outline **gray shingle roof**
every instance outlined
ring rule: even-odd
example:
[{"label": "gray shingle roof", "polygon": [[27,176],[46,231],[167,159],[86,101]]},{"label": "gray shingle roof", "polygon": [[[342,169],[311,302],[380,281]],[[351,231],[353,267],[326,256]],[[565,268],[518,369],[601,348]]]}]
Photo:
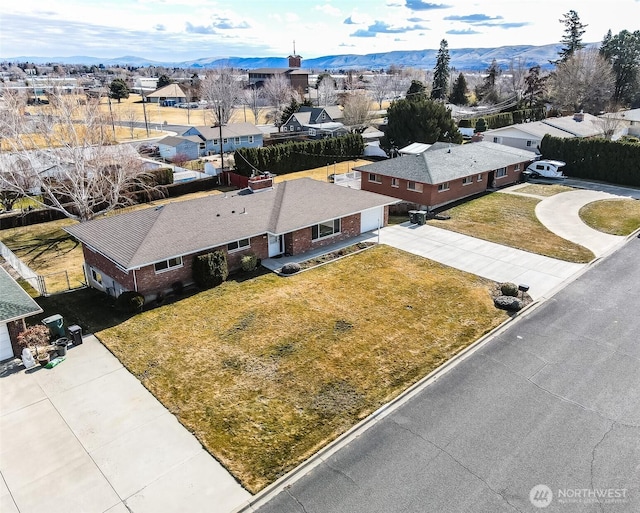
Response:
[{"label": "gray shingle roof", "polygon": [[435,144],[426,151],[418,155],[408,155],[354,168],[360,171],[368,173],[374,173],[429,184],[438,184],[483,172],[494,170],[511,165],[534,160],[536,155],[532,152],[490,142],[485,141],[461,145],[444,145]]},{"label": "gray shingle roof", "polygon": [[287,181],[276,185],[273,189],[251,194],[239,192],[214,195],[186,201],[170,203],[162,207],[147,209],[98,219],[65,228],[69,233],[94,250],[104,255],[125,269],[132,269],[174,257],[185,255],[223,245],[233,241],[267,233],[282,234],[335,218],[394,203],[398,200],[386,196],[325,183],[306,178]]},{"label": "gray shingle roof", "polygon": [[40,307],[4,269],[0,267],[0,322],[6,322],[27,317],[42,312]]},{"label": "gray shingle roof", "polygon": [[[222,126],[222,138],[229,138],[256,135],[262,135],[262,132],[253,124],[247,122],[245,123],[233,123]],[[216,126],[215,127],[209,126],[195,126],[194,128],[207,140],[219,139],[220,135],[220,127]]]}]

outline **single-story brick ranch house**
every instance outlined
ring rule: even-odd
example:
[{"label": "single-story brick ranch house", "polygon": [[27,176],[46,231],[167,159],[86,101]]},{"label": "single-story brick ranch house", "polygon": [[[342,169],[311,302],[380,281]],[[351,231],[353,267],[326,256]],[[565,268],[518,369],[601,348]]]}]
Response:
[{"label": "single-story brick ranch house", "polygon": [[483,141],[458,145],[443,143],[435,143],[422,153],[415,155],[407,155],[353,168],[361,173],[361,189],[394,197],[421,208],[432,209],[482,192],[488,189],[498,188],[520,181],[521,172],[537,157],[534,152]]},{"label": "single-story brick ranch house", "polygon": [[242,255],[253,253],[262,260],[283,254],[296,255],[332,243],[348,239],[387,224],[388,206],[398,201],[390,197],[359,190],[342,187],[306,178],[293,180],[273,185],[271,177],[260,177],[250,180],[249,188],[232,193],[218,194],[123,214],[101,218],[67,227],[66,231],[82,243],[87,284],[116,297],[126,290],[138,291],[150,300],[159,293],[168,291],[178,282],[184,285],[192,283],[192,264],[196,256],[217,250],[226,252],[230,271],[239,269]]},{"label": "single-story brick ranch house", "polygon": [[0,361],[10,359],[16,356],[20,356],[18,347],[16,342],[17,336],[25,327],[24,322],[24,318],[40,313],[43,311],[40,307],[18,283],[0,266]]}]

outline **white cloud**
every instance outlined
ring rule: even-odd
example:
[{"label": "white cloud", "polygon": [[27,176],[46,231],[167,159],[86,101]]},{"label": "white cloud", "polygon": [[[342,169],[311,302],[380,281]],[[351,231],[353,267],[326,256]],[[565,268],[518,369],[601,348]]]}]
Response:
[{"label": "white cloud", "polygon": [[337,8],[329,4],[323,4],[325,5],[320,5],[315,7],[315,10],[320,11],[330,16],[332,16],[337,17],[342,16],[342,12]]}]

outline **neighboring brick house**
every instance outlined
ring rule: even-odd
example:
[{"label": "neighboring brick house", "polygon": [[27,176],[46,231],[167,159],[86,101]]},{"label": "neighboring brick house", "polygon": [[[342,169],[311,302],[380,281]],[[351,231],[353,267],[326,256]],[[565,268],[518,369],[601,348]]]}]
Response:
[{"label": "neighboring brick house", "polygon": [[40,313],[43,311],[40,307],[14,279],[0,266],[0,362],[20,355],[19,349],[17,345],[17,335],[25,329],[24,318]]},{"label": "neighboring brick house", "polygon": [[292,88],[302,94],[308,93],[309,83],[309,71],[300,69],[302,57],[298,55],[295,52],[288,57],[288,68],[261,68],[249,70],[248,78],[250,86],[259,87],[263,87],[266,81],[279,75],[284,76],[289,82]]},{"label": "neighboring brick house", "polygon": [[229,269],[233,271],[239,269],[242,255],[252,253],[262,260],[283,254],[295,255],[370,231],[386,224],[388,216],[388,205],[398,202],[394,198],[338,186],[310,179],[296,179],[273,185],[270,177],[250,179],[250,188],[233,193],[219,194],[118,215],[106,217],[64,228],[83,245],[87,284],[116,297],[126,290],[135,290],[150,298],[171,289],[174,283],[192,284],[192,264],[195,256],[217,250],[227,253]]},{"label": "neighboring brick house", "polygon": [[429,209],[441,206],[482,192],[488,189],[499,188],[519,181],[521,173],[536,156],[533,152],[484,141],[459,145],[437,142],[420,154],[403,156],[353,168],[361,173],[361,189],[398,198],[410,204]]}]

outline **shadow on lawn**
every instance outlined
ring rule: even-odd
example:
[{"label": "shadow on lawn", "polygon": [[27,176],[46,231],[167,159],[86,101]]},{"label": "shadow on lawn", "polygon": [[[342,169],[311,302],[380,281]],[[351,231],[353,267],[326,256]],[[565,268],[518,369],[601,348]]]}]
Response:
[{"label": "shadow on lawn", "polygon": [[[65,321],[65,326],[76,324],[82,327],[84,333],[95,333],[117,325],[137,314],[120,311],[116,305],[115,299],[104,293],[89,287],[46,297],[38,297],[34,298],[44,311],[40,314],[29,318],[29,324],[35,324],[47,317],[54,314],[61,314]],[[167,294],[161,302],[152,301],[144,305],[143,311],[149,310],[173,303],[200,293],[202,289],[193,286],[185,288],[180,294]],[[229,276],[228,281],[241,283],[272,272],[262,267],[258,267],[254,272],[242,272]]]}]

